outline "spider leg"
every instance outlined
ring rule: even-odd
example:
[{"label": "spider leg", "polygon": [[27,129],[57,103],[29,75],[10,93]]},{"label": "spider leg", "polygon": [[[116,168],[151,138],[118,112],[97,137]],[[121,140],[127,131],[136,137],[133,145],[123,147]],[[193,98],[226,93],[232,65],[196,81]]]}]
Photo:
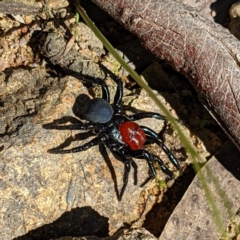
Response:
[{"label": "spider leg", "polygon": [[58,154],[72,153],[84,151],[94,146],[98,145],[103,142],[107,140],[106,136],[101,136],[103,137],[97,137],[93,139],[87,143],[81,146],[70,149],[60,149],[57,147],[58,148],[53,148],[48,150],[49,153]]},{"label": "spider leg", "polygon": [[152,112],[139,112],[141,113],[137,113],[129,116],[127,117],[132,121],[141,120],[139,119],[148,118],[153,118],[166,121],[166,117],[160,114]]},{"label": "spider leg", "polygon": [[130,161],[132,161],[128,159],[121,153],[116,151],[111,148],[110,149],[114,157],[124,163],[124,171],[123,180],[123,184],[120,194],[118,194],[118,200],[121,201],[123,195],[127,185],[128,181],[129,174],[131,166]]},{"label": "spider leg", "polygon": [[[90,130],[94,128],[94,125],[89,123],[84,123],[81,121],[73,117],[69,116],[68,116],[57,120],[55,120],[51,123],[43,124],[43,128],[48,129],[66,130]],[[68,125],[60,125],[68,122],[72,123]]]},{"label": "spider leg", "polygon": [[147,134],[146,138],[148,143],[155,143],[161,147],[168,157],[175,167],[181,172],[181,167],[177,159],[176,158],[166,146],[158,137],[158,134],[156,132],[149,128],[144,126],[141,126],[141,129]]},{"label": "spider leg", "polygon": [[73,142],[82,140],[86,140],[88,138],[93,136],[93,135],[92,131],[87,131],[89,132],[82,132],[78,133],[73,136],[71,136],[66,139],[65,140],[64,142],[59,145],[56,149],[63,149],[69,147]]},{"label": "spider leg", "polygon": [[119,110],[122,102],[123,92],[123,84],[121,79],[117,77],[113,77],[113,78],[117,85],[117,88],[114,99],[114,106],[118,108]]},{"label": "spider leg", "polygon": [[152,129],[145,126],[142,126],[141,124],[140,128],[144,131],[145,134],[154,138],[159,139],[159,137],[157,133],[153,130]]},{"label": "spider leg", "polygon": [[153,165],[153,161],[157,161],[162,171],[167,175],[169,179],[172,179],[174,176],[172,172],[166,167],[161,159],[157,156],[148,152],[147,150],[143,149],[144,150],[139,150],[133,151],[131,152],[131,156],[136,158],[143,159],[143,158],[146,159],[149,165],[150,170],[151,174],[151,177],[153,177],[157,174],[156,173],[155,169]]},{"label": "spider leg", "polygon": [[156,171],[153,165],[153,155],[148,152],[149,151],[143,150],[137,150],[135,151],[125,151],[125,157],[127,154],[127,157],[131,157],[139,159],[143,159],[147,160],[148,166],[149,164],[150,173],[149,177],[141,184],[141,188],[143,186],[156,175]]},{"label": "spider leg", "polygon": [[166,167],[161,159],[157,156],[152,154],[153,159],[159,163],[157,164],[159,164],[162,171],[163,172],[167,175],[169,179],[173,179],[174,177],[173,173]]},{"label": "spider leg", "polygon": [[102,98],[109,102],[110,98],[109,95],[109,91],[106,84],[103,80],[99,78],[95,78],[91,76],[87,76],[82,74],[66,68],[63,68],[66,73],[78,79],[83,81],[97,84],[101,86],[102,90]]},{"label": "spider leg", "polygon": [[115,94],[114,101],[113,105],[114,105],[116,109],[114,110],[120,111],[121,103],[122,103],[123,91],[123,84],[121,79],[114,74],[108,69],[103,65],[100,62],[100,66],[104,71],[105,72],[110,75],[110,77],[114,80],[117,85],[117,89]]}]

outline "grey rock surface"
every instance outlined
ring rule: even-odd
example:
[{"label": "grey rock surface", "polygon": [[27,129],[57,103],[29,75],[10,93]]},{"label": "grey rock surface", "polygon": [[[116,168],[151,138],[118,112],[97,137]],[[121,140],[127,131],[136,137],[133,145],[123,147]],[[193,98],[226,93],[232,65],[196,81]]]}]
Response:
[{"label": "grey rock surface", "polygon": [[134,239],[139,240],[154,240],[158,239],[156,238],[145,229],[144,228],[140,228],[138,229],[124,229],[120,230],[117,232],[112,236],[104,238],[99,238],[94,236],[80,237],[81,238],[75,237],[65,237],[57,239],[58,240],[101,240],[130,240]]},{"label": "grey rock surface", "polygon": [[[30,71],[22,69],[14,70],[10,75],[2,76],[2,87],[0,91],[2,124],[0,141],[1,151],[0,155],[1,179],[0,203],[2,211],[0,224],[1,230],[0,239],[10,239],[23,235],[36,228],[57,221],[66,212],[77,215],[78,209],[82,210],[87,207],[86,213],[94,223],[94,218],[107,219],[103,229],[108,229],[110,234],[114,232],[126,222],[130,223],[138,220],[155,202],[158,197],[151,194],[151,189],[155,187],[154,180],[141,189],[138,185],[148,177],[148,169],[146,161],[137,161],[137,174],[138,184],[134,185],[134,172],[132,168],[127,188],[122,201],[118,202],[116,192],[121,188],[124,165],[103,149],[96,147],[84,152],[61,155],[62,154],[49,154],[47,150],[60,145],[68,139],[71,144],[69,148],[78,146],[89,141],[88,134],[68,130],[62,131],[45,129],[41,126],[46,123],[50,123],[65,116],[74,116],[72,110],[76,97],[80,94],[88,94],[87,90],[78,79],[67,76],[59,79],[51,77],[44,69],[37,68]],[[148,96],[141,94],[132,104],[136,103],[136,107],[141,107],[144,102],[148,102],[144,109],[145,111],[153,109]],[[102,224],[100,220],[89,230],[84,229],[77,230],[83,235],[88,234],[93,235],[97,232]],[[159,120],[147,119],[142,124],[159,127]],[[162,172],[158,171],[160,178],[166,178]],[[94,210],[97,214],[90,214]]]},{"label": "grey rock surface", "polygon": [[191,184],[180,202],[169,219],[159,239],[160,240],[170,240],[175,239],[177,234],[179,240],[191,240],[195,239],[204,240],[216,240],[220,239],[221,235],[224,231],[228,223],[240,207],[240,187],[239,183],[240,179],[239,172],[239,161],[240,153],[232,143],[228,142],[209,161],[200,171]]}]

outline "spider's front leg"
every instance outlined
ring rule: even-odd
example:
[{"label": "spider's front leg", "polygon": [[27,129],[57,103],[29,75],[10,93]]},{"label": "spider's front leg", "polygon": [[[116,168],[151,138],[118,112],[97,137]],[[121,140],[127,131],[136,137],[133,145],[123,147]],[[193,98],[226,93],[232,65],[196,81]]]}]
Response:
[{"label": "spider's front leg", "polygon": [[154,118],[159,120],[163,120],[165,122],[167,120],[166,117],[158,113],[152,112],[142,112],[134,114],[130,116],[127,117],[132,121],[134,121],[146,118]]},{"label": "spider's front leg", "polygon": [[153,154],[150,154],[147,150],[143,149],[141,150],[129,151],[127,152],[127,156],[139,159],[143,159],[147,160],[147,162],[149,166],[150,172],[150,176],[140,185],[142,186],[144,185],[151,179],[156,175],[156,173],[155,169],[153,165],[153,161],[157,161],[162,171],[167,175],[169,179],[172,179],[174,176],[172,172],[165,166],[163,162],[160,158]]},{"label": "spider's front leg", "polygon": [[149,128],[144,126],[141,126],[141,129],[145,132],[147,141],[149,143],[155,143],[161,147],[168,157],[174,166],[181,172],[182,169],[177,159],[166,146],[158,137],[158,134],[156,132]]}]

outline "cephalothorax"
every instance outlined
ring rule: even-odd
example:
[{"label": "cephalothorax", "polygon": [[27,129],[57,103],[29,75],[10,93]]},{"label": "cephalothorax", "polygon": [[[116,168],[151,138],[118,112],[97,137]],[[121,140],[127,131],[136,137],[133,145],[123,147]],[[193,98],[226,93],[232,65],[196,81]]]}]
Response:
[{"label": "cephalothorax", "polygon": [[81,75],[71,70],[66,70],[66,73],[84,81],[90,81],[101,85],[102,89],[102,98],[97,98],[91,99],[87,96],[85,96],[84,105],[78,104],[78,97],[76,100],[75,106],[73,109],[75,116],[79,117],[83,116],[88,122],[83,122],[76,118],[71,118],[67,119],[72,123],[69,125],[61,125],[67,121],[58,121],[58,125],[46,124],[43,126],[48,129],[71,130],[91,130],[96,137],[84,145],[70,149],[54,148],[49,150],[48,153],[60,154],[84,151],[92,147],[104,143],[110,150],[115,158],[123,162],[125,167],[123,179],[123,186],[118,198],[120,201],[127,185],[131,164],[131,158],[146,159],[150,170],[150,176],[144,183],[156,175],[156,171],[153,164],[155,160],[159,164],[161,169],[170,179],[174,177],[172,172],[166,167],[160,158],[144,149],[145,145],[152,143],[155,143],[161,147],[175,167],[179,170],[182,170],[176,158],[163,143],[159,138],[157,133],[153,130],[145,126],[140,126],[136,123],[134,121],[145,118],[154,118],[166,121],[165,117],[157,113],[151,112],[142,112],[130,115],[125,115],[121,109],[122,98],[123,94],[123,87],[122,82],[119,78],[115,78],[117,85],[117,89],[113,104],[109,104],[109,92],[104,80],[91,78],[90,80]]}]

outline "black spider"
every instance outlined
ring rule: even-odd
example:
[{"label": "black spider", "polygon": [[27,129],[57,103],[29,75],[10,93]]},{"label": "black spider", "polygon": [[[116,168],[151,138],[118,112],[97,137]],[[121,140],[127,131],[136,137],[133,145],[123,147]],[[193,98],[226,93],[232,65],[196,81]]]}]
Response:
[{"label": "black spider", "polygon": [[[128,181],[128,177],[130,170],[131,162],[131,158],[146,159],[150,170],[150,176],[142,185],[155,176],[156,172],[153,163],[154,161],[158,162],[163,172],[171,179],[174,177],[173,173],[166,167],[161,159],[157,156],[148,152],[144,147],[146,144],[155,143],[161,147],[175,167],[181,172],[181,168],[176,158],[169,150],[159,138],[157,133],[153,130],[145,126],[140,126],[136,123],[134,121],[145,118],[154,118],[166,121],[165,117],[157,113],[151,112],[146,112],[138,113],[128,116],[122,112],[121,107],[123,92],[123,88],[122,81],[118,78],[113,78],[117,84],[117,89],[113,104],[109,104],[109,91],[104,81],[100,79],[91,77],[85,77],[78,73],[68,69],[65,69],[66,73],[77,78],[87,82],[92,82],[101,85],[102,89],[102,98],[97,98],[91,99],[85,94],[84,105],[77,97],[73,111],[76,116],[82,118],[83,115],[88,122],[83,122],[76,118],[64,118],[54,121],[55,125],[52,123],[43,125],[43,127],[48,129],[69,130],[90,130],[97,136],[87,143],[81,146],[70,149],[63,149],[62,146],[48,150],[49,153],[58,154],[70,153],[84,151],[92,147],[103,143],[108,147],[116,159],[117,159],[124,163],[125,167],[123,179],[123,185],[120,193],[117,199],[121,200]],[[61,125],[69,121],[71,125]]]}]

